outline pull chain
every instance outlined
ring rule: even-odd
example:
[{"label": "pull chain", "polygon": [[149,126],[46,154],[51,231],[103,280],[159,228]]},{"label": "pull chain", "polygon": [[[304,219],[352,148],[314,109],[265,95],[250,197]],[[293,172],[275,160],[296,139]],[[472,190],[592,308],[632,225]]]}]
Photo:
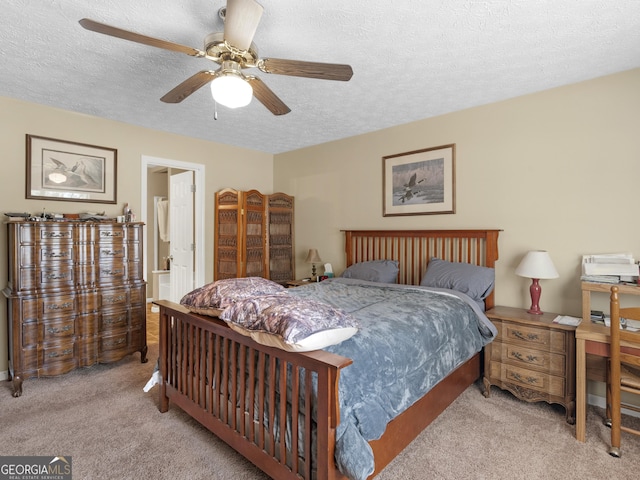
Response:
[{"label": "pull chain", "polygon": [[217,103],[214,98],[214,120],[217,120]]}]

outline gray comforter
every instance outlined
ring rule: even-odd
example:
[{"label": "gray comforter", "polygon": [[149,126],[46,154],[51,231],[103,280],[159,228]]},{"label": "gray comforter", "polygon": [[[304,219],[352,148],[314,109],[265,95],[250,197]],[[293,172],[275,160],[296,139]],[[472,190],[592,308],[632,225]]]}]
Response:
[{"label": "gray comforter", "polygon": [[450,372],[470,358],[495,337],[497,331],[475,302],[465,295],[454,291],[433,288],[382,284],[342,278],[337,278],[288,290],[291,295],[323,301],[353,315],[359,321],[360,329],[352,338],[325,350],[353,359],[353,364],[341,371],[339,387],[341,420],[336,433],[336,463],[343,474],[354,480],[366,479],[374,470],[373,453],[367,441],[379,439],[385,430],[387,423],[414,403]]}]

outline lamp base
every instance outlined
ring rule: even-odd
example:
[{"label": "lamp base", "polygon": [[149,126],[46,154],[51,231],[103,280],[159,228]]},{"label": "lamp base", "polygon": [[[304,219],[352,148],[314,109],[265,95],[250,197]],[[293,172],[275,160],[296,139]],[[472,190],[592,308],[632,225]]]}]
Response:
[{"label": "lamp base", "polygon": [[540,315],[544,314],[539,307],[539,301],[541,294],[541,288],[539,284],[539,279],[534,278],[530,287],[530,291],[531,299],[532,303],[530,309],[526,311],[531,314]]}]

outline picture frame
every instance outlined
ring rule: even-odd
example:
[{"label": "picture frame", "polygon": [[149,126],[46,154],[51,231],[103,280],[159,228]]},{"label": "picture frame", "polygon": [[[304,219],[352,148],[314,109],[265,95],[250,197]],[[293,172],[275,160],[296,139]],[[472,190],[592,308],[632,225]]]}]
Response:
[{"label": "picture frame", "polygon": [[26,134],[26,199],[35,199],[113,204],[117,203],[117,149],[111,148]]},{"label": "picture frame", "polygon": [[440,146],[396,154],[383,157],[383,216],[427,215],[432,214],[455,214],[455,144],[449,144]]}]

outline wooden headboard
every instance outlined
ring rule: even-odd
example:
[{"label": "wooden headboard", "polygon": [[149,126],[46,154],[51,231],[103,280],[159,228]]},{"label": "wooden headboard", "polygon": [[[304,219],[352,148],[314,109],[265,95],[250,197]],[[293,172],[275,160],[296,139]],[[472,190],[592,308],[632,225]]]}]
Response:
[{"label": "wooden headboard", "polygon": [[[419,285],[430,258],[435,257],[448,261],[469,263],[494,268],[498,257],[498,237],[500,230],[345,230],[346,266],[365,261],[387,259],[399,261],[399,284]],[[494,307],[494,291],[485,301],[486,309]]]}]

